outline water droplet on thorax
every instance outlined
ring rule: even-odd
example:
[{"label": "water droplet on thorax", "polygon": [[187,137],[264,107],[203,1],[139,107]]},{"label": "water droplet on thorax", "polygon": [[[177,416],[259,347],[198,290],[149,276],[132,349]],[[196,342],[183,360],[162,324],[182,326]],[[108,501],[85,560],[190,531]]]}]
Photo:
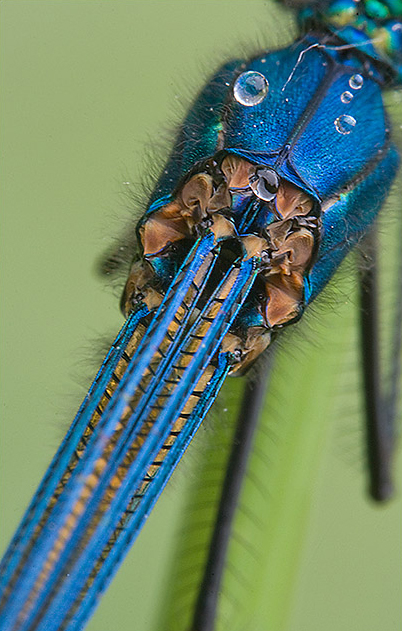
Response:
[{"label": "water droplet on thorax", "polygon": [[363,85],[364,81],[363,76],[359,74],[355,74],[350,77],[349,81],[349,85],[352,89],[357,90],[361,89]]},{"label": "water droplet on thorax", "polygon": [[356,124],[356,120],[353,116],[347,115],[340,115],[334,122],[335,127],[337,131],[341,134],[346,135],[350,133]]},{"label": "water droplet on thorax", "polygon": [[268,93],[268,81],[261,73],[254,71],[248,71],[241,74],[236,80],[233,88],[234,98],[241,104],[249,107],[257,105],[264,100]]},{"label": "water droplet on thorax", "polygon": [[342,93],[340,98],[343,103],[348,103],[353,99],[353,95],[350,91],[346,91]]},{"label": "water droplet on thorax", "polygon": [[260,199],[267,201],[272,201],[276,195],[278,191],[280,183],[277,173],[269,167],[261,166],[257,166],[254,172],[249,177],[249,181],[250,187],[255,195]]}]

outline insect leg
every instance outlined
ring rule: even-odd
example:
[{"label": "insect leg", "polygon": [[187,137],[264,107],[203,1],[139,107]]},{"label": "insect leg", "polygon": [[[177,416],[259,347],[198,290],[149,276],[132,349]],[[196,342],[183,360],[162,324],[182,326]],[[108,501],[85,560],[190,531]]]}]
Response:
[{"label": "insect leg", "polygon": [[246,472],[250,453],[253,447],[255,433],[268,384],[274,357],[271,349],[268,359],[265,363],[259,366],[259,370],[247,378],[226,471],[206,563],[195,606],[192,628],[193,631],[213,631],[215,625],[217,605],[235,513],[238,505],[241,488]]},{"label": "insect leg", "polygon": [[[380,316],[381,312],[379,290],[378,231],[376,225],[363,242],[363,259],[360,269],[360,333],[366,430],[367,456],[369,475],[369,491],[372,498],[377,501],[385,501],[392,495],[393,489],[391,470],[392,464],[392,456],[395,440],[395,428],[401,368],[401,338],[402,296],[401,273],[397,273],[397,294],[391,358],[390,383],[386,385],[381,364],[380,349]],[[400,255],[399,268],[401,268],[402,255]]]}]

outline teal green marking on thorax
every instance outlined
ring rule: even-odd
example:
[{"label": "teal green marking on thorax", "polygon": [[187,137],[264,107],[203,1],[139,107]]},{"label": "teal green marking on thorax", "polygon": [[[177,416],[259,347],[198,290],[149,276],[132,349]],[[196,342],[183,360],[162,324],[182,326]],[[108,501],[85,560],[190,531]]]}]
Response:
[{"label": "teal green marking on thorax", "polygon": [[390,66],[395,74],[394,83],[402,83],[402,0],[334,0],[326,8],[316,7],[303,7],[299,13],[299,19],[302,24],[307,25],[313,20],[314,24],[320,23],[346,42],[357,47],[369,56]]}]

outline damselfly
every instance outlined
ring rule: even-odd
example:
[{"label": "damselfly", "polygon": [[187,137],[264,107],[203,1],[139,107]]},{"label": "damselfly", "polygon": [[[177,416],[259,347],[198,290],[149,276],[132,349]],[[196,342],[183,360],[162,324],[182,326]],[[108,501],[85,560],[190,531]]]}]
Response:
[{"label": "damselfly", "polygon": [[[251,13],[254,3],[247,3],[247,13]],[[229,12],[229,4],[233,4],[232,3],[228,3],[224,8],[225,16],[226,14],[226,19]],[[82,28],[82,30],[77,34],[81,34],[83,38],[84,36],[84,31],[88,33],[88,28],[86,23],[85,25],[86,29]],[[66,178],[66,175],[65,166],[62,170],[63,178],[59,177],[59,180],[63,180],[63,183]],[[222,19],[219,19],[217,13],[216,14],[217,9],[215,9],[215,18],[217,21],[217,23],[222,24]],[[257,14],[257,12],[260,18],[262,14],[261,12],[263,10],[258,6],[259,7],[256,6]],[[151,81],[152,85],[154,85],[154,78],[155,74],[150,71],[149,71],[153,80]],[[147,88],[143,90],[139,90],[140,93],[144,92],[147,93],[151,88],[147,87],[149,88]],[[74,29],[72,29],[76,34],[77,37],[76,29],[78,24],[74,24]],[[124,160],[125,163],[130,165],[131,168],[130,159],[126,159],[128,160]],[[148,591],[148,581],[143,581],[146,585],[146,591]],[[201,18],[198,14],[197,17],[195,21],[198,25],[198,20]],[[55,299],[53,299],[52,302],[51,308],[54,308]],[[96,311],[98,308],[98,302],[96,302],[94,310]],[[77,256],[75,250],[78,249],[75,245],[74,247],[74,256]],[[67,291],[64,287],[62,292],[64,295]],[[29,313],[30,309],[24,305],[25,309]],[[152,95],[154,100],[161,100],[156,98],[156,97],[157,96]],[[264,15],[266,15],[265,10],[266,12],[266,8],[267,7],[263,6],[264,11]],[[53,175],[48,173],[49,179],[51,179]],[[244,28],[243,19],[241,21],[242,28]],[[131,145],[131,139],[129,139],[128,145]],[[111,167],[108,166],[108,171],[111,172]],[[93,19],[95,15],[91,14],[91,18]],[[125,132],[127,129],[127,124],[125,124]],[[16,73],[15,77],[19,77],[18,73]],[[57,218],[58,225],[60,225],[59,222],[59,218]],[[56,355],[60,356],[60,350]],[[252,25],[255,29],[255,25],[253,20],[253,24]],[[43,286],[44,283],[42,279],[41,285]],[[198,26],[196,30],[197,32],[200,27]],[[135,17],[133,17],[133,22],[135,22]],[[38,213],[38,217],[42,216],[40,215],[42,214]],[[83,188],[85,188],[85,183],[84,181]],[[204,29],[199,29],[203,32],[204,32]],[[158,60],[158,67],[160,67],[159,64],[160,63]],[[21,363],[24,363],[24,360],[21,360]],[[62,380],[59,380],[59,383],[62,383]],[[244,33],[244,37],[246,40],[246,36]],[[43,62],[43,58],[41,58],[42,64]],[[196,63],[194,63],[194,67],[196,67]],[[71,128],[69,126],[69,134]],[[87,175],[85,178],[86,182],[87,180]],[[79,196],[81,196],[81,192],[80,190]],[[64,93],[64,100],[66,95]],[[160,8],[160,11],[162,11],[162,8]],[[60,279],[59,281],[59,287],[60,285]],[[27,302],[31,303],[31,300]],[[76,306],[74,310],[76,311]],[[26,293],[23,295],[26,296]],[[158,12],[159,14],[159,10],[158,8]],[[240,19],[238,15],[238,19]],[[208,20],[209,24],[210,20]],[[222,47],[224,47],[223,45],[222,43]],[[104,94],[102,91],[102,95]],[[67,209],[65,212],[67,213]],[[77,218],[77,222],[78,224],[78,220]],[[64,279],[63,277],[63,281],[64,283]],[[56,442],[55,440],[52,442]],[[271,493],[271,489],[269,489],[270,491]],[[115,171],[114,169],[113,174]],[[110,628],[110,624],[109,627],[107,628]],[[121,628],[120,624],[119,627]],[[241,6],[241,4],[238,5]],[[181,2],[180,5],[181,7]],[[114,11],[115,13],[115,8]],[[239,23],[240,25],[240,20]],[[69,33],[70,35],[70,30]],[[221,40],[222,42],[222,37]],[[78,195],[77,198],[78,200]],[[72,239],[73,241],[73,236]],[[57,282],[56,285],[57,287]],[[63,327],[66,328],[68,327]]]}]

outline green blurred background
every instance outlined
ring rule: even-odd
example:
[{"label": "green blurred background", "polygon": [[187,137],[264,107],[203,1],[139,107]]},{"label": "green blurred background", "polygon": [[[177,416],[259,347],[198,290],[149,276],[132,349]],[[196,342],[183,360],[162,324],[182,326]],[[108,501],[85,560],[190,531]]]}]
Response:
[{"label": "green blurred background", "polygon": [[[292,35],[288,20],[269,2],[253,0],[168,1],[160,0],[2,0],[1,9],[2,188],[3,202],[1,240],[2,267],[1,386],[2,431],[1,452],[1,544],[5,546],[72,418],[102,356],[103,340],[111,339],[122,323],[115,294],[95,276],[95,260],[112,244],[130,216],[132,204],[127,190],[138,190],[138,182],[148,175],[149,163],[143,156],[153,149],[157,165],[169,145],[160,144],[206,78],[227,57],[248,54],[269,43],[286,43]],[[397,498],[386,508],[376,508],[365,498],[359,431],[353,408],[355,388],[333,368],[328,376],[335,418],[324,413],[318,423],[320,434],[314,453],[314,474],[304,506],[306,535],[301,541],[295,583],[286,584],[287,601],[284,628],[290,631],[374,631],[401,628],[402,490],[397,484]],[[170,561],[176,553],[187,478],[193,479],[200,456],[193,452],[174,477],[88,628],[92,631],[162,631],[166,592],[170,583]],[[340,343],[336,332],[327,343],[329,324],[319,327],[317,313],[308,325],[308,337],[314,340],[314,326],[321,329],[315,357],[324,372],[330,350],[348,349],[353,332]],[[233,409],[223,404],[220,419],[227,423]],[[335,320],[342,327],[343,311],[337,305]],[[303,360],[306,352],[296,339],[297,351]],[[267,617],[266,631],[279,630]],[[271,449],[280,449],[281,438],[276,436]],[[345,370],[353,372],[353,360],[345,362]],[[308,396],[317,399],[316,382]],[[341,301],[349,303],[347,289]],[[292,375],[287,384],[292,395]],[[263,480],[270,493],[270,480]]]}]

